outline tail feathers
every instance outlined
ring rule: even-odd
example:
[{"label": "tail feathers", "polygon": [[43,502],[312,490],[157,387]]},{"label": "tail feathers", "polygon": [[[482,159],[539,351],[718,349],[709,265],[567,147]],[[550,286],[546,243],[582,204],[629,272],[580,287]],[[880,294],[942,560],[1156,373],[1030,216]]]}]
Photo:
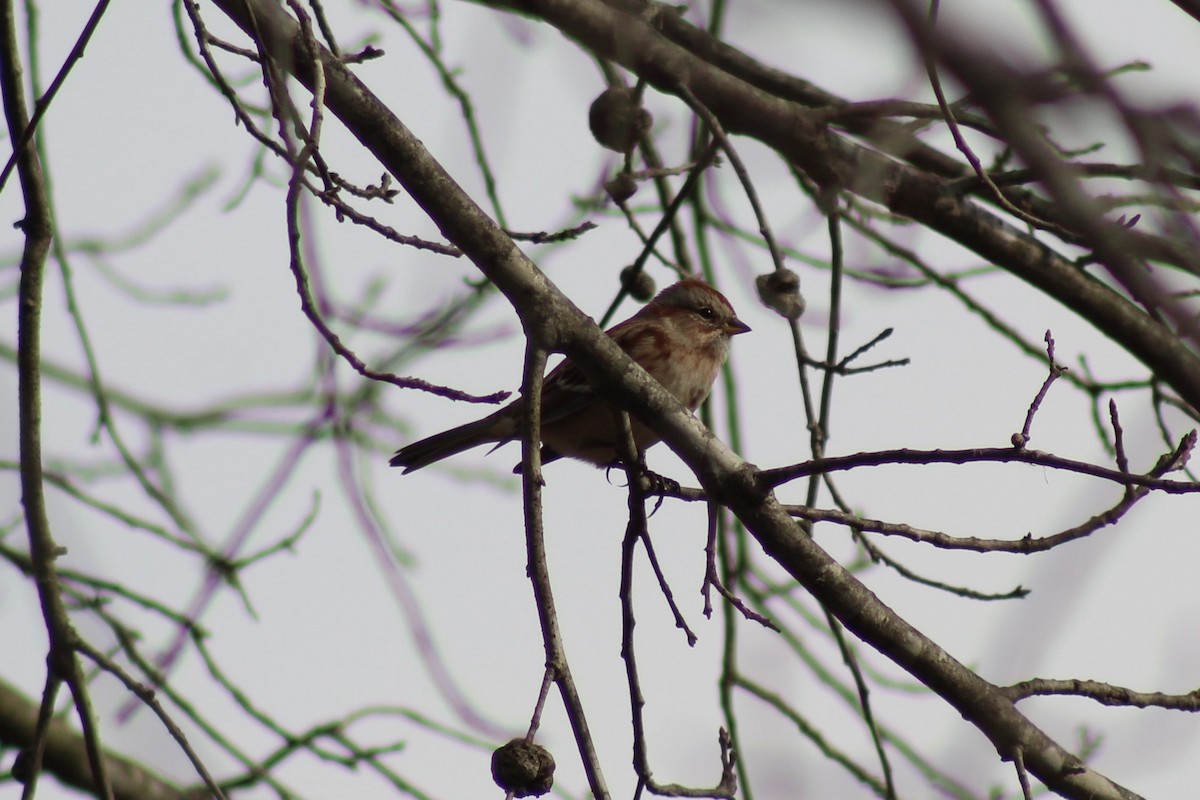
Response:
[{"label": "tail feathers", "polygon": [[388,463],[394,467],[404,467],[404,474],[414,471],[451,456],[486,443],[501,443],[510,438],[511,432],[504,430],[505,425],[493,415],[434,435],[406,446],[397,451]]}]

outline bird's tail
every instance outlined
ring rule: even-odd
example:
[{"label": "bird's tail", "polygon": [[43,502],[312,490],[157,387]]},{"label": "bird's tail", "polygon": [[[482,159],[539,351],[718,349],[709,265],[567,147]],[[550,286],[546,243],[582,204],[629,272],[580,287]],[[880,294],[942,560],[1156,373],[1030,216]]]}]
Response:
[{"label": "bird's tail", "polygon": [[506,426],[500,425],[494,415],[442,432],[405,446],[395,453],[388,463],[394,467],[404,467],[405,474],[482,444],[504,442],[509,437],[501,435]]}]

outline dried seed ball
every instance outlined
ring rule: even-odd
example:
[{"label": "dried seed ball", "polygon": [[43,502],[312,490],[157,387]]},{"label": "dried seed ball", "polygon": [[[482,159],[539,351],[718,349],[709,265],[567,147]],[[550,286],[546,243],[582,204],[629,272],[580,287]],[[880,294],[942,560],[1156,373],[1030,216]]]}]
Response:
[{"label": "dried seed ball", "polygon": [[512,792],[515,797],[542,796],[552,789],[555,763],[551,753],[543,747],[521,738],[516,738],[494,751],[491,764],[493,778],[498,787],[507,792]]},{"label": "dried seed ball", "polygon": [[589,109],[589,126],[595,140],[605,147],[620,153],[629,153],[643,133],[649,130],[653,117],[639,104],[640,96],[632,89],[624,87],[610,87],[598,96]]},{"label": "dried seed ball", "polygon": [[656,295],[656,285],[653,277],[641,269],[635,273],[633,265],[623,268],[620,274],[621,287],[632,297],[640,302],[648,302]]}]

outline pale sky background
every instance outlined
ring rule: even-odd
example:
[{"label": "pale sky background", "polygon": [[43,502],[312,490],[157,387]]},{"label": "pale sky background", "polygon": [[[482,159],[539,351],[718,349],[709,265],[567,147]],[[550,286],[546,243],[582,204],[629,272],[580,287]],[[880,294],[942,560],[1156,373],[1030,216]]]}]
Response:
[{"label": "pale sky background", "polygon": [[[309,375],[317,337],[302,317],[287,264],[282,192],[260,183],[230,212],[255,149],[226,104],[180,57],[166,5],[116,3],[46,119],[55,197],[65,239],[120,237],[163,206],[187,179],[216,168],[216,184],[180,222],[146,245],[106,261],[120,275],[155,289],[224,290],[226,299],[199,309],[138,304],[121,295],[82,254],[74,258],[76,289],[106,381],[145,399],[188,410],[251,389],[293,388]],[[1024,585],[1034,593],[1022,603],[975,603],[914,586],[879,568],[863,578],[882,599],[959,659],[999,685],[1031,677],[1090,678],[1147,691],[1190,692],[1200,671],[1197,497],[1151,497],[1117,527],[1039,557],[955,555],[884,539],[883,549],[923,574],[991,592]],[[406,706],[447,724],[457,723],[432,688],[370,548],[340,499],[332,450],[317,448],[250,544],[260,548],[298,525],[319,491],[321,515],[296,550],[249,569],[242,578],[257,619],[226,589],[204,619],[221,665],[256,702],[293,730],[371,704]],[[520,499],[514,487],[460,481],[453,470],[486,467],[505,477],[518,452],[511,447],[403,477],[374,456],[367,467],[385,516],[417,565],[407,573],[453,674],[481,712],[516,735],[525,731],[541,678],[542,649],[524,562]],[[846,292],[842,341],[847,349],[892,326],[896,332],[873,355],[912,359],[912,365],[839,383],[830,453],[905,447],[1000,446],[1017,430],[1046,370],[1002,343],[946,297],[926,292],[883,292],[850,283]],[[443,8],[446,57],[472,95],[512,229],[551,230],[567,222],[570,197],[590,193],[606,161],[586,129],[586,106],[602,86],[594,65],[554,30],[450,1]],[[618,573],[625,493],[588,466],[558,463],[547,469],[546,520],[552,575],[570,656],[614,797],[630,797],[628,698],[619,651]],[[667,502],[651,523],[660,558],[699,643],[689,650],[640,560],[638,637],[653,769],[658,780],[708,786],[717,776],[719,622],[701,616],[704,510]],[[1076,524],[1113,501],[1115,488],[1036,467],[874,468],[841,476],[841,488],[871,516],[970,536],[1043,535]],[[924,78],[881,5],[759,2],[734,4],[727,40],[851,100],[925,95]],[[752,295],[752,277],[771,268],[765,253],[741,248],[722,252],[721,285],[754,332],[734,342],[746,459],[767,467],[800,461],[808,451],[787,328]],[[1080,725],[1103,734],[1097,769],[1148,798],[1181,797],[1194,793],[1200,761],[1200,719],[1179,712],[1114,710],[1081,699],[1028,700],[1019,707],[1067,748],[1076,748]],[[1168,3],[1075,2],[1061,3],[1103,66],[1145,59],[1155,70],[1124,77],[1120,87],[1147,104],[1194,103],[1200,26]],[[346,50],[378,31],[387,57],[355,68],[469,191],[483,198],[460,118],[426,63],[384,19],[329,9]],[[401,318],[457,294],[472,265],[397,248],[313,208],[320,221],[319,256],[340,300],[352,300],[370,276],[387,281],[384,306]],[[70,554],[59,563],[126,581],[140,591],[182,605],[200,583],[195,560],[82,510],[52,491],[51,522]],[[283,448],[278,440],[211,435],[171,441],[172,457],[190,511],[218,541],[235,525]],[[868,796],[786,725],[746,701],[741,721],[759,798]],[[1012,769],[943,701],[876,689],[876,713],[891,724],[919,730],[923,751],[981,794],[995,782],[1016,793]],[[1052,329],[1065,365],[1085,351],[1098,378],[1139,377],[1138,366],[1075,317],[1002,273],[973,285],[1031,340]],[[601,229],[549,254],[528,250],[582,309],[598,317],[611,299],[615,270],[638,252],[632,236],[615,217],[597,217]],[[514,313],[495,297],[471,326],[509,334],[490,343],[420,361],[412,374],[481,394],[517,387],[523,350]],[[499,797],[488,773],[488,755],[391,722],[379,735],[410,741],[391,766],[434,797]],[[794,700],[841,746],[861,754],[868,745],[861,725],[750,622],[743,662]],[[34,696],[43,682],[45,638],[32,586],[7,566],[0,573],[1,675]],[[775,156],[738,141],[782,240],[820,258],[829,254],[824,221],[794,193]],[[1023,4],[977,0],[942,4],[945,24],[970,24],[1015,59],[1040,56],[1042,44]],[[1035,420],[1032,447],[1103,462],[1082,396],[1058,385]],[[143,711],[125,726],[104,722],[104,743],[186,783],[195,778],[157,721]],[[44,412],[47,455],[111,454],[109,445],[89,442],[95,410],[80,398],[50,387]],[[396,791],[372,777],[298,759],[280,774],[308,797],[392,797]],[[485,409],[394,388],[386,396],[419,437],[481,415]],[[21,241],[9,225],[22,214],[15,181],[0,196],[0,340],[15,341],[12,257]],[[79,368],[83,361],[54,269],[46,288],[46,357]],[[50,79],[91,10],[90,4],[62,3],[44,14],[43,70]],[[556,696],[542,727],[563,788],[580,797],[586,788]],[[1119,399],[1133,468],[1147,469],[1161,452],[1153,419],[1142,401]],[[323,146],[335,169],[361,184],[377,180],[380,170],[332,123]],[[192,654],[172,679],[215,719],[234,710]],[[795,263],[807,295],[806,337],[823,352],[826,274]],[[15,373],[0,375],[0,458],[16,458]],[[943,265],[972,266],[977,259],[916,228],[906,243]],[[678,103],[651,98],[669,161],[681,153]],[[380,215],[400,232],[438,238],[403,195]],[[234,725],[243,747],[260,754],[278,744],[262,727]],[[111,680],[94,687],[100,713],[111,715],[128,697]],[[1083,113],[1057,133],[1091,142],[1103,120]],[[651,453],[651,468],[689,481],[680,462],[662,446]],[[19,507],[17,476],[0,472],[0,509]],[[135,488],[101,483],[107,499],[145,509]],[[836,553],[849,553],[844,530],[828,528],[817,539]],[[904,768],[900,795],[926,797],[926,785]],[[879,254],[851,245],[848,260],[883,267]],[[232,767],[205,742],[200,750],[220,776]],[[76,796],[46,779],[39,798]],[[146,617],[146,637],[165,641],[167,629]],[[906,678],[881,658],[866,656],[887,677]],[[729,190],[722,197],[743,214],[744,197]],[[222,31],[219,13],[205,5],[209,24]],[[0,800],[20,795],[10,783],[0,787]],[[800,500],[800,486],[782,490],[784,500]],[[19,527],[5,541],[24,543]]]}]

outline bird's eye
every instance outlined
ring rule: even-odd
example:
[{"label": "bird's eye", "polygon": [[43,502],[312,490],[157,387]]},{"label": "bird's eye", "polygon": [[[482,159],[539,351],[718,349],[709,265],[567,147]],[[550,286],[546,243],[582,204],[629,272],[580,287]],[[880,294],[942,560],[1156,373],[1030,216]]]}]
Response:
[{"label": "bird's eye", "polygon": [[698,309],[697,310],[698,315],[707,320],[715,319],[716,313],[712,307],[705,306]]}]

